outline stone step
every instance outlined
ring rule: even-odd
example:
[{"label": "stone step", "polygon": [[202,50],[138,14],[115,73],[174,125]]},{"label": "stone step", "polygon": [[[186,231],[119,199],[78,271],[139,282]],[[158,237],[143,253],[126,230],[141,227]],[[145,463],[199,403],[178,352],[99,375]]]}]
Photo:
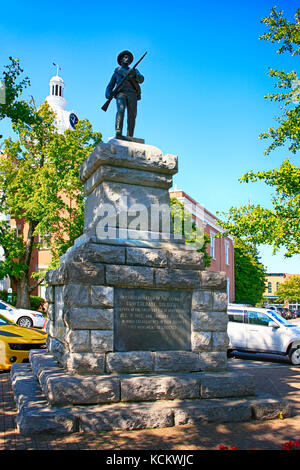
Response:
[{"label": "stone step", "polygon": [[234,398],[197,399],[191,400],[162,400],[134,403],[119,403],[85,406],[49,406],[44,396],[38,381],[34,375],[29,364],[14,364],[11,373],[11,378],[14,395],[18,411],[17,418],[17,426],[21,434],[29,436],[41,433],[67,434],[77,432],[94,432],[116,430],[129,430],[176,426],[187,424],[235,422],[245,422],[255,419],[274,419],[280,416],[287,417],[291,414],[290,405],[285,401],[278,398],[265,395],[260,395],[238,399]]},{"label": "stone step", "polygon": [[205,399],[241,397],[255,395],[255,386],[254,377],[250,374],[232,371],[209,373],[202,372],[188,373],[135,374],[91,375],[82,376],[69,374],[60,367],[51,354],[36,350],[30,352],[30,361],[33,373],[38,380],[49,405],[54,406],[109,403],[120,402],[139,402],[160,400],[189,399]]}]

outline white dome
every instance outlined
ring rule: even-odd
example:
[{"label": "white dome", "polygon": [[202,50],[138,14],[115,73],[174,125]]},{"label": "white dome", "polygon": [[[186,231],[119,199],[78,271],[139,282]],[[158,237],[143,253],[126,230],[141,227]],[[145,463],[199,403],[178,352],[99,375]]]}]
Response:
[{"label": "white dome", "polygon": [[50,83],[60,84],[64,85],[64,81],[63,80],[60,76],[56,75],[57,76],[54,76],[51,78],[49,83],[52,84]]}]

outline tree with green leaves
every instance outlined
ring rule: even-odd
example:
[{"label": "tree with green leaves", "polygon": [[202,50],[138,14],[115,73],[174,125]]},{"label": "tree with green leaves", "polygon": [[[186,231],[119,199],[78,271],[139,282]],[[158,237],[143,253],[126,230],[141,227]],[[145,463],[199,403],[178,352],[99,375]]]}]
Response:
[{"label": "tree with green leaves", "polygon": [[0,222],[0,244],[4,251],[5,259],[0,265],[0,279],[8,275],[17,292],[17,307],[29,308],[29,295],[43,279],[43,273],[35,273],[35,281],[31,277],[30,264],[34,247],[39,247],[39,238],[51,233],[51,249],[53,257],[53,264],[57,263],[59,258],[83,231],[83,188],[78,178],[79,167],[101,139],[101,133],[91,131],[92,127],[88,120],[79,121],[75,130],[66,130],[64,134],[58,134],[55,124],[55,114],[46,102],[37,109],[30,108],[34,119],[32,123],[19,120],[13,123],[13,129],[17,135],[15,142],[10,138],[5,140],[2,158],[0,160],[0,213],[9,215],[17,223],[23,224],[23,229],[17,232],[6,219]]},{"label": "tree with green leaves", "polygon": [[279,284],[277,291],[277,292],[274,294],[278,296],[278,301],[284,302],[286,301],[291,302],[296,301],[300,301],[300,276],[298,275],[294,275],[284,282]]},{"label": "tree with green leaves", "polygon": [[[28,77],[23,77],[23,70],[20,65],[19,60],[9,57],[9,64],[5,66],[0,82],[2,86],[1,90],[0,111],[0,119],[9,118],[14,123],[19,121],[28,123],[29,124],[33,124],[35,120],[38,116],[34,114],[32,106],[21,98],[22,92],[30,85],[30,81]],[[4,136],[0,136],[1,139]]]},{"label": "tree with green leaves", "polygon": [[[273,246],[275,254],[280,248],[285,248],[285,257],[300,253],[300,168],[293,163],[290,158],[286,158],[279,167],[268,171],[248,172],[241,177],[239,181],[247,183],[261,181],[270,186],[273,192],[271,209],[260,205],[249,204],[239,207],[232,207],[227,214],[223,214],[221,225],[233,235],[242,239],[251,244],[267,244]],[[277,80],[275,87],[277,88],[276,93],[268,94],[267,99],[280,104],[281,116],[276,117],[278,127],[272,127],[259,135],[260,139],[271,139],[271,144],[266,148],[265,155],[278,148],[287,145],[290,152],[295,155],[300,147],[300,80],[295,71],[288,72],[269,69],[269,75]],[[296,13],[294,23],[285,18],[282,11],[278,11],[273,7],[269,16],[262,20],[267,29],[260,39],[281,44],[277,52],[280,54],[287,53],[296,58],[300,53],[300,7]]]},{"label": "tree with green leaves", "polygon": [[249,304],[255,306],[261,303],[265,289],[265,281],[266,271],[263,265],[260,261],[257,249],[253,245],[247,244],[240,239],[235,239],[234,248],[235,270],[235,303]]},{"label": "tree with green leaves", "polygon": [[[300,147],[300,81],[295,71],[288,72],[276,70],[269,68],[269,76],[277,79],[276,87],[282,92],[280,93],[267,94],[266,98],[272,101],[281,103],[282,116],[275,118],[279,124],[277,128],[270,128],[268,131],[261,134],[259,138],[266,139],[271,138],[271,143],[264,153],[268,154],[276,148],[281,146],[289,141],[289,150],[295,154]],[[267,31],[259,38],[274,43],[282,43],[277,52],[281,54],[286,52],[290,54],[294,57],[300,54],[300,7],[296,12],[295,17],[295,21],[291,22],[285,18],[283,11],[278,11],[273,7],[269,16],[261,20],[267,26]]]}]

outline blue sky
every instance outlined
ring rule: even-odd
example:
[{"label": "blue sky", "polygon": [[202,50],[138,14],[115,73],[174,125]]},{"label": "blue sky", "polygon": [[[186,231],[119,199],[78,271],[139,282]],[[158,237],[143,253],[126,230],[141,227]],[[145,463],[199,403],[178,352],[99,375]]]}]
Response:
[{"label": "blue sky", "polygon": [[[258,39],[265,29],[259,20],[268,15],[274,3],[291,21],[299,4],[296,0],[216,0],[210,3],[206,0],[164,1],[139,2],[76,0],[13,1],[1,5],[0,36],[0,71],[7,62],[9,56],[18,57],[26,74],[31,78],[31,88],[25,92],[25,97],[33,95],[37,104],[43,102],[49,91],[48,83],[55,70],[52,63],[59,62],[66,87],[67,109],[74,109],[81,118],[89,118],[95,130],[102,132],[104,141],[114,134],[115,103],[111,105],[107,113],[101,111],[106,86],[116,65],[116,55],[125,48],[132,51],[136,60],[147,50],[148,54],[138,69],[146,77],[142,87],[142,99],[139,104],[135,135],[145,139],[146,143],[157,146],[164,152],[179,155],[179,171],[173,182],[212,212],[227,211],[230,207],[247,203],[250,197],[252,203],[270,204],[270,190],[262,183],[242,184],[237,180],[245,171],[276,168],[290,154],[286,149],[277,150],[269,156],[263,155],[268,143],[258,139],[260,133],[275,124],[274,116],[279,113],[278,107],[263,97],[272,90],[274,82],[267,75],[268,67],[289,70],[296,69],[296,60],[287,55],[276,55],[276,46]],[[300,256],[285,261],[281,256],[273,256],[270,247],[262,249],[262,260],[270,271],[300,273]],[[6,135],[10,132],[8,123],[0,121],[0,133]],[[298,164],[298,156],[291,160]]]}]

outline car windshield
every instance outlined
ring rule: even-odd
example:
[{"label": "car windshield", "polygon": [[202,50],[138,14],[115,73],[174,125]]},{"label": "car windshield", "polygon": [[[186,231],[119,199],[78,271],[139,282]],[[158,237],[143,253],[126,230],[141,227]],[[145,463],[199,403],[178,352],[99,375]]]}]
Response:
[{"label": "car windshield", "polygon": [[2,300],[0,300],[0,310],[11,310],[15,309],[15,307],[7,303]]},{"label": "car windshield", "polygon": [[287,320],[283,318],[280,314],[272,310],[268,310],[268,313],[275,319],[280,323],[287,327],[294,327],[297,326],[291,323]]},{"label": "car windshield", "polygon": [[7,318],[0,314],[0,326],[7,325],[15,325],[15,323],[14,322],[7,319]]}]

